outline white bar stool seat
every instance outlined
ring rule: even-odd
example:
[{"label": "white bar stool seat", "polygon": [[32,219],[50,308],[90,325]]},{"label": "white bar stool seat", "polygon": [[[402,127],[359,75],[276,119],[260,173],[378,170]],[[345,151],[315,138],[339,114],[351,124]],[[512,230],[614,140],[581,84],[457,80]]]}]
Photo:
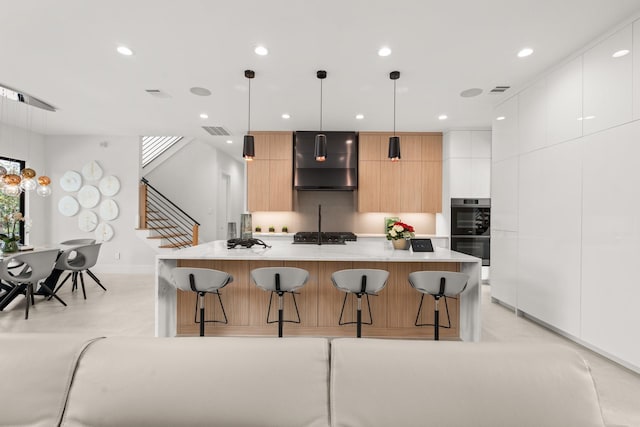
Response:
[{"label": "white bar stool seat", "polygon": [[[447,298],[455,298],[465,290],[469,279],[468,275],[464,273],[445,271],[420,271],[410,273],[408,279],[411,286],[422,293],[415,324],[417,326],[434,326],[434,339],[439,341],[439,327],[448,328],[452,327],[447,303]],[[435,300],[434,315],[434,324],[422,323],[418,323],[425,294],[433,296]],[[440,326],[439,319],[439,299],[445,296],[445,305],[448,322],[448,326]]]},{"label": "white bar stool seat", "polygon": [[[356,331],[356,335],[359,339],[361,335],[362,324],[371,325],[373,324],[369,295],[377,296],[377,293],[385,287],[388,279],[389,273],[388,271],[376,269],[345,269],[333,273],[331,277],[333,283],[336,288],[342,291],[346,292],[343,303],[339,320],[339,325],[343,325],[356,323],[357,327]],[[349,294],[357,296],[357,318],[356,322],[343,322],[343,317],[345,305]],[[366,295],[369,318],[369,322],[362,322],[362,296]]]},{"label": "white bar stool seat", "polygon": [[[194,318],[195,324],[199,323],[200,327],[199,331],[200,336],[204,336],[205,323],[220,323],[227,324],[228,320],[224,308],[221,297],[220,290],[233,281],[233,276],[225,272],[217,270],[205,268],[177,267],[172,270],[173,284],[179,289],[185,291],[192,291],[198,294]],[[224,318],[224,320],[217,320],[213,319],[209,320],[205,320],[205,309],[204,298],[206,293],[212,293],[217,295]],[[200,317],[198,321],[198,306]]]},{"label": "white bar stool seat", "polygon": [[[273,294],[278,294],[278,337],[283,337],[283,323],[301,323],[300,316],[295,296],[295,291],[305,285],[309,277],[309,272],[303,269],[292,267],[266,267],[264,268],[258,268],[251,271],[251,276],[256,286],[266,291],[271,292],[267,317],[268,324],[277,322],[269,320]],[[284,320],[284,297],[285,293],[289,293],[292,297],[297,316],[297,320]]]}]

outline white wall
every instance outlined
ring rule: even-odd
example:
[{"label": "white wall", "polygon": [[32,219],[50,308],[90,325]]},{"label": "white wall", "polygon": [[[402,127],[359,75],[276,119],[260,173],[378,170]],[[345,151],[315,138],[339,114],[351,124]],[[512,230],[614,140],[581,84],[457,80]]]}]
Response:
[{"label": "white wall", "polygon": [[[48,173],[52,180],[53,194],[48,200],[51,214],[47,222],[49,232],[45,243],[53,244],[72,238],[95,237],[93,232],[82,232],[78,227],[78,215],[67,217],[58,212],[58,202],[65,195],[77,196],[77,192],[68,194],[60,186],[60,179],[66,170],[74,170],[81,173],[83,166],[94,159],[103,168],[104,176],[114,175],[120,180],[121,190],[112,198],[119,205],[119,216],[114,220],[108,222],[115,231],[113,239],[103,244],[96,270],[101,271],[126,272],[153,272],[155,254],[151,248],[135,235],[134,231],[137,226],[138,196],[140,161],[140,145],[138,136],[49,136],[44,139]],[[97,185],[97,181],[83,181],[83,184]],[[97,207],[90,210],[99,213]]]},{"label": "white wall", "polygon": [[[44,137],[37,133],[0,123],[0,156],[26,161],[26,166],[34,169],[39,175],[47,175],[51,176],[45,161]],[[47,242],[48,222],[50,215],[50,209],[49,198],[42,198],[33,192],[26,192],[25,201],[26,209],[25,216],[31,219],[32,227],[26,238],[26,243],[38,245]]]},{"label": "white wall", "polygon": [[[640,104],[640,93],[632,82],[640,82],[640,43],[632,44],[633,39],[640,40],[640,22],[635,22],[615,31],[575,55],[497,107],[494,112],[492,175],[492,248],[491,285],[492,297],[509,304],[574,339],[640,372],[640,342],[634,338],[635,328],[640,322],[640,312],[635,307],[640,298],[636,260],[640,258],[640,203],[638,198],[640,145]],[[622,49],[633,50],[630,54],[617,58],[611,55]]]},{"label": "white wall", "polygon": [[208,143],[196,139],[185,145],[172,156],[156,167],[151,172],[143,174],[155,188],[179,206],[192,217],[200,223],[199,240],[203,242],[226,238],[226,227],[222,230],[217,230],[220,200],[218,198],[221,175],[226,172],[231,178],[231,196],[230,217],[236,222],[239,231],[240,221],[244,199],[244,164],[215,149]]}]

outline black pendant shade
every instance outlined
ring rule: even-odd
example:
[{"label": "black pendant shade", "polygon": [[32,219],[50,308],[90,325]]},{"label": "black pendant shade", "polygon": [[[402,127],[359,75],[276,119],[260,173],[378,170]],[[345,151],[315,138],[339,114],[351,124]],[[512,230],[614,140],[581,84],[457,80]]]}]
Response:
[{"label": "black pendant shade", "polygon": [[392,162],[397,161],[401,159],[400,144],[400,138],[397,136],[393,136],[389,138],[388,157]]},{"label": "black pendant shade", "polygon": [[327,152],[327,143],[325,134],[317,134],[315,137],[314,154],[315,160],[319,162],[323,162],[326,160]]},{"label": "black pendant shade", "polygon": [[248,161],[252,160],[255,156],[254,136],[252,135],[245,135],[244,137],[243,148],[243,158]]}]

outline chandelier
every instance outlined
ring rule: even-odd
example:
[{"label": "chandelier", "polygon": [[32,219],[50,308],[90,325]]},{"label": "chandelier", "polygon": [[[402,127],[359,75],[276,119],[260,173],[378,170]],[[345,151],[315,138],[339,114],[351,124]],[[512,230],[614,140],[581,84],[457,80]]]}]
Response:
[{"label": "chandelier", "polygon": [[36,171],[31,168],[25,168],[20,171],[19,174],[14,171],[9,171],[4,167],[0,165],[0,189],[4,195],[15,197],[19,196],[23,192],[36,190],[37,195],[44,197],[50,196],[52,191],[50,187],[51,180],[48,176],[43,175],[36,178]]}]

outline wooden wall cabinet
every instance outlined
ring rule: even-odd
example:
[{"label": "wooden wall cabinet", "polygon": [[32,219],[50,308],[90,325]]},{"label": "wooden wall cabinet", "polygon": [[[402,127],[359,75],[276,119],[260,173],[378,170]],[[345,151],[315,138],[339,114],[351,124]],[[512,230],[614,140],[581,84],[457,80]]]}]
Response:
[{"label": "wooden wall cabinet", "polygon": [[371,132],[359,132],[359,161],[358,212],[421,212],[434,213],[442,211],[442,133],[400,133],[402,158],[399,162],[392,162],[387,158],[388,142],[391,133]]},{"label": "wooden wall cabinet", "polygon": [[252,132],[255,143],[255,157],[253,161],[247,162],[247,204],[249,212],[260,211],[293,211],[293,134],[289,132]]}]

